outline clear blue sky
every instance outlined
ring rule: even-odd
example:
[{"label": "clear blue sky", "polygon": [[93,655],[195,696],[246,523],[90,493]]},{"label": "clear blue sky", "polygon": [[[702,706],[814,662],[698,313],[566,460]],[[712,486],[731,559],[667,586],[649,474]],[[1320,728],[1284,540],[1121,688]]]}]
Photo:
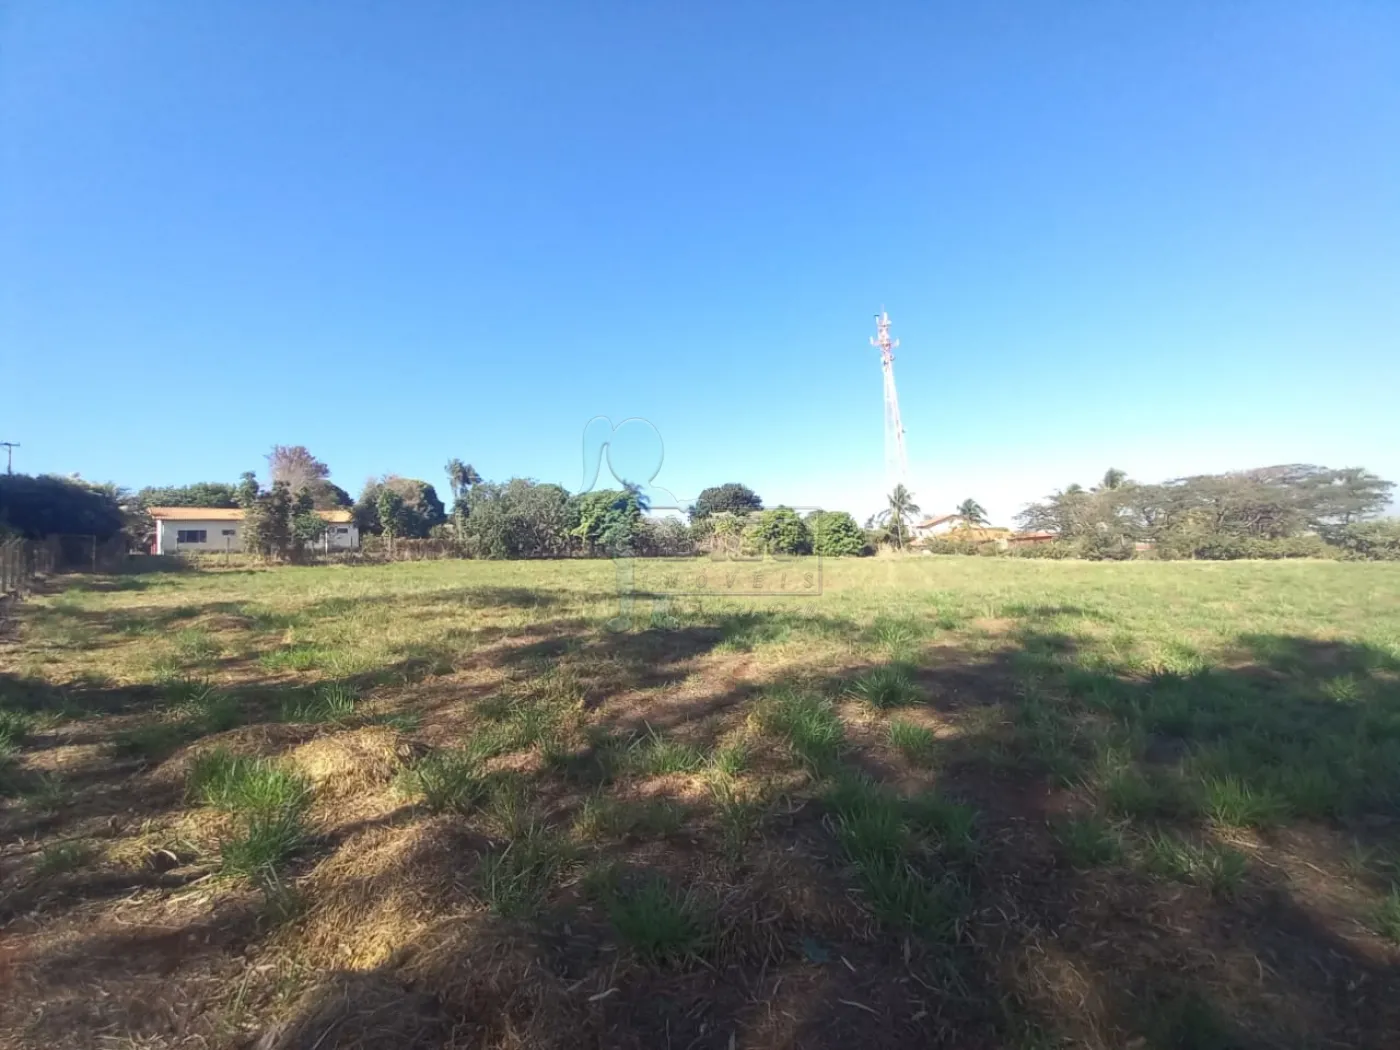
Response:
[{"label": "clear blue sky", "polygon": [[158,3],[2,1],[0,5],[0,440],[21,441],[16,467],[137,485],[237,478],[275,443],[306,443],[353,493],[368,475],[395,472],[442,483],[442,463],[460,455],[491,479],[522,475],[579,487],[582,428],[596,414],[649,417],[667,440],[661,483],[683,497],[723,480],[746,481],[769,501],[873,511],[882,489],[881,385],[870,316],[885,304],[903,344],[896,364],[918,502],[933,511],[972,495],[1003,521],[1028,499],[1119,465],[1141,480],[1290,461],[1366,466],[1400,481],[1400,4],[1392,2],[928,3]]}]

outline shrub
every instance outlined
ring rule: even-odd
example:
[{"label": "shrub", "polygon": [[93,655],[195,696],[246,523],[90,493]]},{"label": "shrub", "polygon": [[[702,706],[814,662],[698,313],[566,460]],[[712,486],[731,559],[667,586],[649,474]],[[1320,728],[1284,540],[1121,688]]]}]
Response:
[{"label": "shrub", "polygon": [[1207,539],[1194,548],[1193,554],[1196,558],[1204,560],[1315,558],[1337,558],[1341,556],[1339,549],[1328,544],[1318,536],[1299,536],[1274,539],[1248,536],[1217,535]]},{"label": "shrub", "polygon": [[781,555],[803,555],[812,553],[813,547],[812,537],[807,524],[790,507],[779,507],[760,512],[745,531],[745,543],[761,553]]},{"label": "shrub", "polygon": [[1334,537],[1335,546],[1351,558],[1370,560],[1400,560],[1400,518],[1389,518],[1380,520],[1355,523],[1342,528]]},{"label": "shrub", "polygon": [[871,548],[863,532],[849,513],[832,511],[816,511],[807,520],[812,539],[812,553],[822,556],[857,556],[871,553]]},{"label": "shrub", "polygon": [[1063,540],[1051,540],[1053,541],[1013,544],[1006,553],[1014,557],[1059,560],[1082,557],[1078,546],[1071,541]]}]

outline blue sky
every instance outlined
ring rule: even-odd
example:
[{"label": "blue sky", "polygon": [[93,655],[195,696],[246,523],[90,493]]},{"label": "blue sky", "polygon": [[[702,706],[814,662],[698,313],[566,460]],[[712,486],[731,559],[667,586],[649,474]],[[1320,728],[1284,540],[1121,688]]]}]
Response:
[{"label": "blue sky", "polygon": [[459,455],[492,479],[523,475],[580,487],[582,429],[593,415],[648,417],[667,443],[660,483],[685,498],[707,484],[743,480],[769,500],[871,512],[882,491],[881,387],[871,314],[887,306],[902,344],[896,364],[917,502],[936,511],[972,495],[1003,522],[1028,499],[1119,465],[1141,480],[1291,461],[1365,466],[1400,481],[1400,5],[1388,2],[855,4],[423,3],[50,3],[0,2],[0,440],[21,441],[16,467],[140,485],[235,478],[275,443],[306,443],[353,493],[368,475],[395,472],[442,483],[442,463]]}]

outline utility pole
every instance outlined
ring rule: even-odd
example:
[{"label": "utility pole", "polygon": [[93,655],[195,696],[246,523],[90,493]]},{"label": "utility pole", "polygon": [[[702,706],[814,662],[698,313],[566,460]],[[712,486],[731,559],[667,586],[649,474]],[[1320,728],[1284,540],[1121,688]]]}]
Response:
[{"label": "utility pole", "polygon": [[7,474],[13,475],[12,463],[13,449],[17,447],[21,447],[19,443],[9,442],[0,442],[0,447],[5,447],[7,451]]}]

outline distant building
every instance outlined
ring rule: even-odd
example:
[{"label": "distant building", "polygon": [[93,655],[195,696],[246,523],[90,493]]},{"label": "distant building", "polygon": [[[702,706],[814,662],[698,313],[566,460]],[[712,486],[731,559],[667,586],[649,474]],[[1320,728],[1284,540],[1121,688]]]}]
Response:
[{"label": "distant building", "polygon": [[[245,511],[237,508],[153,507],[147,510],[155,522],[155,541],[151,553],[164,554],[204,552],[242,552],[241,534]],[[345,509],[315,511],[328,525],[327,533],[316,546],[324,550],[353,550],[359,548],[359,535],[350,511]]]},{"label": "distant building", "polygon": [[971,525],[959,514],[947,514],[928,518],[911,526],[914,543],[935,539],[946,539],[971,543],[1003,542],[1012,534],[1009,529],[998,527]]},{"label": "distant building", "polygon": [[1058,538],[1057,533],[1041,530],[1014,534],[1008,537],[1008,543],[1012,546],[1020,546],[1048,542],[1052,542]]}]

